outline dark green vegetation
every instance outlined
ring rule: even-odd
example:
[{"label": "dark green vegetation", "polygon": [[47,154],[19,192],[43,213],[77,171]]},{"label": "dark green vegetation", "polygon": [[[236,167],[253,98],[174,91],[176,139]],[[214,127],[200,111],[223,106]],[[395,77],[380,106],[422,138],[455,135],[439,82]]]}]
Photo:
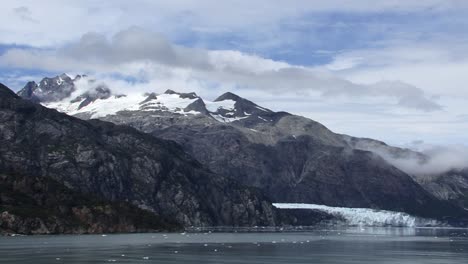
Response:
[{"label": "dark green vegetation", "polygon": [[80,194],[52,179],[45,177],[31,177],[15,175],[0,175],[0,232],[6,233],[33,234],[85,233],[141,232],[182,229],[180,225],[166,221],[152,213],[141,209],[124,202],[111,202],[88,195]]}]

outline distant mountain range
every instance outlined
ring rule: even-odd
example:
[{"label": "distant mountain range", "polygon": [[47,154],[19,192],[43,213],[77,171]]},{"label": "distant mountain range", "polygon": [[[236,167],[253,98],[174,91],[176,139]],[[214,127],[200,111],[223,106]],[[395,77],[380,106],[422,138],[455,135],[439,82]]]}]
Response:
[{"label": "distant mountain range", "polygon": [[[115,94],[111,88],[86,76],[70,77],[64,74],[51,78],[44,78],[40,83],[30,82],[15,95],[3,87],[0,112],[2,137],[0,170],[23,175],[46,176],[82,193],[92,193],[111,201],[124,201],[182,225],[269,225],[299,223],[298,215],[285,215],[272,208],[271,203],[304,203],[330,206],[371,208],[405,212],[417,216],[439,219],[456,224],[466,221],[468,202],[468,171],[462,169],[435,175],[413,175],[405,172],[391,161],[398,159],[416,159],[422,164],[429,159],[424,154],[390,146],[377,140],[359,138],[334,133],[321,124],[307,118],[284,112],[275,112],[231,93],[225,93],[213,101],[204,100],[195,93],[180,93],[170,90],[163,93]],[[316,212],[307,216],[311,223],[330,217]]]}]

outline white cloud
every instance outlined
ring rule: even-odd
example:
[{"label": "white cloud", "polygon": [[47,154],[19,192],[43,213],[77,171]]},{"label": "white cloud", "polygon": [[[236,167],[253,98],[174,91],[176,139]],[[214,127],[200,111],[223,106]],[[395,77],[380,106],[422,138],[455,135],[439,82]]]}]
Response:
[{"label": "white cloud", "polygon": [[454,40],[448,40],[443,43],[422,43],[413,41],[393,44],[379,48],[375,48],[362,50],[357,50],[341,53],[335,57],[333,64],[340,63],[340,61],[346,61],[358,57],[359,59],[359,64],[354,64],[349,67],[334,70],[336,74],[352,81],[358,81],[364,83],[372,83],[389,80],[402,80],[421,88],[428,93],[448,95],[456,97],[462,96],[468,99],[468,89],[465,89],[468,82],[468,75],[464,74],[468,71],[468,47]]},{"label": "white cloud", "polygon": [[409,147],[418,151],[426,157],[422,158],[416,154],[402,158],[393,156],[389,153],[381,149],[370,149],[376,152],[394,166],[409,174],[418,176],[437,175],[451,171],[455,171],[464,169],[468,167],[468,147],[459,145],[449,145],[445,146],[431,145],[424,144],[421,140],[409,145]]},{"label": "white cloud", "polygon": [[[419,88],[400,82],[381,82],[365,85],[351,82],[334,76],[328,73],[310,68],[296,66],[234,51],[211,51],[184,47],[172,44],[160,35],[135,27],[116,33],[110,40],[100,33],[88,33],[82,36],[78,42],[69,44],[55,51],[12,49],[0,56],[0,64],[9,67],[20,67],[36,69],[81,72],[116,73],[132,76],[137,75],[147,80],[161,79],[161,72],[169,76],[175,72],[185,72],[187,80],[199,80],[217,85],[228,85],[232,87],[242,87],[280,93],[294,92],[299,93],[317,92],[325,96],[374,97],[387,97],[393,99],[398,106],[426,111],[440,110],[441,106],[436,102],[428,98]],[[178,73],[174,78],[181,78]]]},{"label": "white cloud", "polygon": [[[318,1],[296,0],[287,1],[267,0],[248,1],[244,0],[227,0],[223,1],[211,0],[200,1],[194,0],[153,1],[145,0],[127,1],[123,0],[105,1],[84,0],[80,1],[68,0],[49,0],[45,1],[27,0],[4,0],[2,4],[0,20],[0,39],[5,43],[13,43],[37,46],[48,46],[67,42],[87,32],[94,31],[109,34],[113,34],[122,29],[134,25],[145,27],[168,34],[174,34],[181,28],[192,28],[196,30],[211,31],[251,30],[255,27],[273,25],[277,24],[287,19],[318,12],[379,12],[388,11],[399,12],[418,11],[433,12],[451,10],[460,10],[468,8],[468,2],[461,0],[428,0],[412,1],[390,0],[385,1],[363,0],[338,0]],[[24,11],[22,17],[17,14],[18,8],[27,9],[27,15]],[[24,19],[25,15],[29,18],[33,18],[37,23],[32,23]]]},{"label": "white cloud", "polygon": [[[164,90],[169,87],[175,90],[195,91],[209,98],[229,89],[279,110],[286,110],[306,115],[323,123],[340,132],[379,138],[396,143],[423,137],[426,141],[449,142],[466,142],[467,138],[463,133],[468,127],[455,116],[466,114],[468,55],[465,35],[461,25],[458,34],[446,26],[466,24],[463,14],[468,9],[468,2],[460,0],[384,1],[365,0],[293,1],[262,0],[254,1],[177,0],[169,1],[137,0],[133,1],[7,0],[2,2],[0,13],[0,44],[25,44],[39,48],[35,50],[10,49],[0,57],[0,63],[10,71],[13,67],[58,72],[91,73],[120,90]],[[154,32],[159,32],[181,44],[192,33],[201,38],[189,46],[203,46],[206,40],[210,46],[212,39],[205,36],[242,36],[226,46],[257,52],[272,51],[287,54],[296,48],[295,43],[313,42],[320,43],[317,50],[310,49],[310,54],[321,55],[325,58],[339,51],[334,61],[326,66],[311,68],[296,66],[290,63],[266,59],[260,56],[231,50],[215,51],[188,48],[168,42],[162,35]],[[289,27],[311,28],[324,26],[320,16],[328,12],[360,17],[357,22],[337,17],[337,21],[325,21],[327,30],[345,36],[339,40],[351,43],[348,51],[332,43],[319,32],[288,31]],[[354,50],[353,36],[361,34],[372,36],[359,43],[361,50]],[[435,19],[415,22],[407,17],[419,17],[422,13]],[[403,21],[386,20],[385,15],[390,13],[403,16]],[[115,74],[138,79],[136,83],[113,78]],[[16,76],[2,76],[2,80],[17,84]],[[382,20],[373,20],[374,15],[384,13]],[[301,56],[308,56],[308,46],[301,51]],[[138,30],[135,25],[149,30]]]},{"label": "white cloud", "polygon": [[349,69],[353,68],[359,65],[363,59],[364,58],[359,57],[345,56],[336,56],[333,61],[325,66],[328,69],[333,71],[337,71]]},{"label": "white cloud", "polygon": [[21,19],[28,22],[37,23],[38,21],[34,19],[33,19],[31,11],[27,7],[23,6],[19,6],[21,7],[14,8],[13,10],[16,15]]}]

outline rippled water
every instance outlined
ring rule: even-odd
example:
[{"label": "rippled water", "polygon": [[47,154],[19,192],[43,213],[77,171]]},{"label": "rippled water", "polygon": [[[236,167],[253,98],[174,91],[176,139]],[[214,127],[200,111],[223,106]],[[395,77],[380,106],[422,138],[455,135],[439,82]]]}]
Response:
[{"label": "rippled water", "polygon": [[397,263],[468,263],[468,231],[463,229],[413,229],[391,228],[355,228],[338,230],[319,230],[303,232],[261,233],[198,233],[142,234],[98,235],[29,236],[25,237],[0,237],[0,263],[106,263],[110,262],[125,263],[287,263]]}]

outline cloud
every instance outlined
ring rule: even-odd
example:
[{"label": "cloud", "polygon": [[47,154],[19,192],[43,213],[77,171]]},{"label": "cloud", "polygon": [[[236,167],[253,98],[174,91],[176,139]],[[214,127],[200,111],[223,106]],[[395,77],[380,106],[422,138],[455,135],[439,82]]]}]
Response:
[{"label": "cloud", "polygon": [[421,89],[402,82],[381,82],[365,85],[351,82],[335,76],[329,72],[306,67],[292,65],[285,62],[276,61],[236,51],[214,51],[184,47],[173,44],[160,35],[137,27],[132,27],[117,33],[109,39],[105,35],[96,33],[86,33],[76,43],[71,43],[56,50],[44,50],[12,49],[5,52],[0,58],[0,66],[62,71],[106,73],[117,73],[133,77],[137,76],[145,80],[156,80],[160,78],[180,78],[182,74],[188,79],[214,84],[218,86],[227,85],[234,88],[239,87],[253,90],[257,89],[277,93],[319,93],[326,96],[366,97],[370,98],[379,97],[393,98],[399,106],[426,111],[440,110],[441,106],[426,96]]},{"label": "cloud", "polygon": [[[233,91],[271,108],[301,114],[321,122],[338,132],[372,137],[398,144],[422,137],[427,141],[439,143],[467,142],[468,138],[462,131],[468,130],[468,124],[456,116],[466,114],[468,53],[465,43],[468,39],[466,34],[468,2],[458,0],[384,1],[364,0],[348,1],[344,0],[312,1],[301,0],[283,1],[269,0],[247,1],[186,0],[160,1],[137,0],[133,1],[55,0],[4,0],[0,20],[0,79],[15,89],[21,88],[27,80],[34,80],[64,72],[76,74],[86,73],[106,82],[109,86],[122,92],[139,91],[163,91],[170,86],[173,90],[194,91],[205,97],[216,96],[225,91]],[[147,47],[139,49],[118,47],[115,36],[123,30]],[[34,23],[22,18],[22,13],[41,23]],[[139,31],[134,25],[147,30]]]},{"label": "cloud", "polygon": [[396,158],[384,153],[378,153],[390,163],[396,167],[409,174],[418,176],[433,175],[439,175],[451,171],[457,171],[468,168],[468,147],[464,146],[451,145],[447,146],[427,146],[418,150],[427,158],[423,161],[415,155],[403,158]]},{"label": "cloud", "polygon": [[393,96],[398,98],[398,105],[408,108],[419,109],[425,111],[442,110],[442,106],[437,103],[433,100],[426,97],[423,90],[411,85],[404,83],[400,81],[381,81],[369,86],[373,88],[371,91],[376,93],[377,95],[382,94]]},{"label": "cloud", "polygon": [[14,13],[20,18],[25,21],[32,22],[32,23],[36,23],[40,22],[34,19],[33,20],[32,14],[28,7],[23,6],[19,7],[13,8]]},{"label": "cloud", "polygon": [[[400,41],[396,43],[391,42],[377,48],[361,49],[342,52],[336,55],[331,63],[324,66],[328,69],[332,69],[337,75],[352,81],[358,81],[369,84],[393,79],[405,81],[423,89],[428,93],[446,95],[457,97],[468,97],[468,91],[464,88],[468,82],[468,75],[464,74],[468,66],[468,48],[462,43],[468,40],[468,36],[460,36],[456,39],[450,38],[424,43],[420,41]],[[348,67],[334,68],[329,66],[344,64],[343,62],[356,60],[354,58],[359,58],[358,63],[351,64],[347,64]]]},{"label": "cloud", "polygon": [[82,36],[79,41],[63,48],[58,52],[65,57],[80,61],[108,64],[115,64],[126,63],[134,61],[149,61],[175,67],[185,67],[202,68],[209,67],[208,62],[207,54],[205,50],[188,49],[181,46],[174,45],[167,41],[164,37],[159,34],[136,27],[133,27],[119,32],[114,35],[110,41],[104,35],[96,33],[88,33]]},{"label": "cloud", "polygon": [[361,57],[343,56],[337,56],[339,57],[335,57],[333,61],[325,66],[328,69],[333,71],[337,71],[344,70],[356,67],[357,66],[361,63],[362,59]]},{"label": "cloud", "polygon": [[452,171],[457,171],[468,168],[468,147],[463,145],[447,145],[445,146],[426,144],[421,140],[416,140],[406,145],[406,149],[400,150],[396,150],[392,147],[385,146],[371,141],[363,141],[359,143],[356,148],[374,152],[391,164],[401,170],[411,175],[420,177],[438,175]]},{"label": "cloud", "polygon": [[80,1],[68,0],[47,0],[43,1],[21,0],[3,0],[2,5],[2,10],[12,10],[19,7],[28,11],[23,14],[34,13],[34,19],[41,22],[34,25],[18,16],[15,12],[4,12],[0,18],[0,38],[3,42],[40,46],[48,46],[69,41],[89,31],[95,31],[113,34],[121,29],[134,25],[150,28],[175,37],[183,31],[188,32],[192,30],[212,33],[221,31],[234,32],[264,32],[288,20],[308,15],[315,15],[322,12],[337,13],[341,12],[358,14],[367,13],[379,14],[383,12],[408,13],[420,11],[430,14],[444,12],[466,10],[468,6],[467,1],[451,0],[442,1],[438,0],[404,1],[398,0],[377,1],[369,0],[356,0],[352,1],[342,0],[315,1],[299,0],[283,1],[259,0],[255,1],[239,0],[235,1],[231,0],[222,1],[212,0],[199,1],[193,0],[153,1],[141,0],[127,1],[123,0],[105,1],[84,0]]}]

